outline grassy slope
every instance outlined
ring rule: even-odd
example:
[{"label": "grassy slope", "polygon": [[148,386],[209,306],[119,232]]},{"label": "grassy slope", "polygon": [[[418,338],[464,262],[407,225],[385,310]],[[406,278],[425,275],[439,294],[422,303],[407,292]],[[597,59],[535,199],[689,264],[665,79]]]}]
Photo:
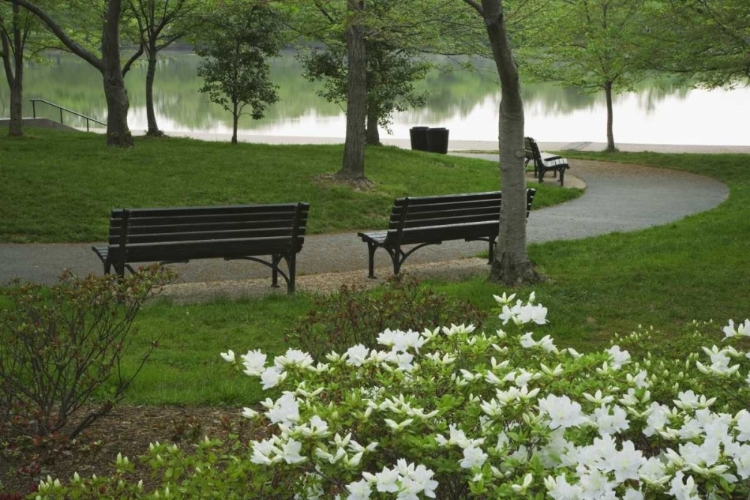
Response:
[{"label": "grassy slope", "polygon": [[[165,140],[138,138],[135,148],[127,150],[106,149],[102,135],[28,129],[24,139],[0,138],[0,242],[78,242],[105,240],[110,208],[118,207],[188,206],[305,201],[311,203],[310,232],[319,233],[384,227],[394,197],[498,190],[498,171],[486,161],[408,151],[387,147],[366,149],[366,174],[376,185],[371,191],[357,191],[320,180],[319,176],[336,172],[340,167],[343,146],[276,146],[257,144],[231,144],[172,138]],[[579,191],[542,186],[535,202],[536,208],[565,201],[578,196]]]},{"label": "grassy slope", "polygon": [[[564,343],[585,349],[609,340],[613,334],[630,332],[640,324],[651,325],[665,331],[664,342],[671,342],[669,334],[675,332],[677,325],[688,323],[693,319],[706,320],[713,319],[723,324],[730,318],[750,317],[750,170],[750,155],[669,155],[620,153],[612,155],[580,155],[581,158],[591,158],[680,169],[710,176],[727,183],[731,188],[730,198],[715,209],[672,224],[633,233],[614,234],[579,241],[555,242],[530,247],[530,257],[552,280],[548,283],[525,289],[522,294],[534,289],[553,314],[553,324],[544,329]],[[497,288],[478,279],[456,285],[447,285],[446,290],[464,297],[470,296],[477,302],[489,306],[491,299],[489,293]]]},{"label": "grassy slope", "polygon": [[[730,318],[737,320],[750,316],[750,159],[748,155],[654,155],[625,153],[603,157],[610,160],[672,167],[709,175],[727,183],[731,189],[730,199],[717,208],[673,224],[634,233],[615,234],[578,241],[549,243],[530,246],[531,257],[552,281],[517,291],[523,295],[534,289],[542,303],[549,307],[551,324],[536,331],[553,335],[560,346],[570,345],[586,350],[601,346],[615,333],[629,333],[640,324],[651,325],[664,332],[660,343],[651,347],[657,355],[668,348],[680,326],[694,319],[707,320],[712,318],[722,325]],[[162,334],[162,349],[143,377],[136,381],[129,400],[144,403],[248,404],[268,396],[242,376],[224,376],[229,372],[217,353],[230,348],[239,351],[262,346],[277,354],[286,349],[282,334],[309,306],[309,300],[303,296],[289,299],[284,297],[254,301],[186,306],[155,305],[145,310],[138,322],[147,338]],[[502,288],[479,278],[456,284],[435,284],[441,290],[488,308],[493,306],[491,294],[500,292]]]}]

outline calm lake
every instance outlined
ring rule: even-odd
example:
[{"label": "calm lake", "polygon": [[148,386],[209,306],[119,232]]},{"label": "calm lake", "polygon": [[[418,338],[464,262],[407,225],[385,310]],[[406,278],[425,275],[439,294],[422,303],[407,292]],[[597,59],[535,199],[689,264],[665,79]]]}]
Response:
[{"label": "calm lake", "polygon": [[[618,143],[720,145],[750,145],[750,87],[709,91],[681,87],[665,82],[645,82],[636,92],[616,96],[614,113],[615,139]],[[426,108],[397,114],[394,118],[391,138],[409,138],[409,127],[420,125],[448,127],[451,139],[496,141],[499,88],[493,67],[485,62],[477,62],[477,71],[432,72],[417,87],[431,91]],[[261,135],[339,137],[345,136],[345,116],[341,108],[316,96],[316,86],[301,77],[301,67],[291,52],[272,61],[272,77],[279,87],[279,102],[267,110],[265,119],[256,121],[244,116],[240,121],[241,132]],[[526,108],[526,134],[547,142],[606,141],[606,114],[603,93],[591,95],[549,84],[525,83],[523,96]],[[199,58],[191,54],[170,54],[160,61],[156,76],[155,91],[158,122],[162,130],[174,132],[198,132],[231,133],[231,116],[198,92],[202,82],[195,76]],[[65,55],[43,64],[30,64],[26,71],[24,116],[31,116],[30,98],[41,98],[103,121],[107,118],[100,73],[78,58]],[[129,124],[132,130],[145,130],[145,64],[138,64],[126,77],[131,103]],[[4,76],[0,80],[0,116],[8,117],[9,93]],[[39,103],[36,114],[59,120],[59,111]],[[75,126],[86,126],[67,115],[65,122]],[[381,128],[381,137],[388,137]]]}]

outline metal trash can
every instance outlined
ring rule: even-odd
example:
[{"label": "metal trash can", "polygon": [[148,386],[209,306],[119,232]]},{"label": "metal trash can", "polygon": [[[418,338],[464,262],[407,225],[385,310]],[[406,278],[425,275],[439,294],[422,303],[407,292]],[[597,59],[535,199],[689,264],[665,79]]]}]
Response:
[{"label": "metal trash can", "polygon": [[427,132],[427,150],[436,153],[447,154],[449,138],[449,130],[445,128],[429,128]]},{"label": "metal trash can", "polygon": [[411,149],[421,151],[428,151],[428,133],[429,127],[423,126],[413,127],[410,130]]}]

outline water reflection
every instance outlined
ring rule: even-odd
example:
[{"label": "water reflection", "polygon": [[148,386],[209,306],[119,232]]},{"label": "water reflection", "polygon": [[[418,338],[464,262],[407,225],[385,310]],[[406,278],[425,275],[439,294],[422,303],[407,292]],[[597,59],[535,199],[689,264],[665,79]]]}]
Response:
[{"label": "water reflection", "polygon": [[[668,81],[643,83],[635,92],[615,98],[615,140],[622,143],[716,144],[749,145],[748,124],[750,89],[743,87],[732,90],[692,90]],[[427,108],[396,114],[392,130],[394,138],[407,138],[409,128],[415,124],[450,127],[451,139],[495,141],[497,134],[497,109],[499,102],[499,88],[492,66],[486,62],[476,61],[477,71],[433,71],[418,87],[430,90]],[[272,62],[272,77],[279,86],[279,102],[268,109],[264,120],[253,121],[248,117],[241,119],[240,128],[247,132],[268,135],[344,137],[345,120],[342,108],[317,97],[316,87],[302,78],[300,65],[289,52]],[[547,83],[524,83],[523,93],[526,109],[526,133],[544,141],[605,141],[606,106],[602,94],[589,94]],[[201,131],[223,133],[231,131],[230,115],[196,91],[201,86],[195,71],[200,58],[191,54],[173,54],[159,62],[154,91],[159,125],[164,131]],[[100,74],[78,58],[62,55],[42,64],[30,64],[26,71],[25,117],[31,115],[30,98],[43,98],[100,120],[106,120],[106,110]],[[131,100],[130,127],[135,130],[146,129],[145,94],[145,64],[137,64],[125,78]],[[3,78],[0,87],[0,116],[8,116],[9,93]],[[37,115],[60,119],[57,110],[42,105],[37,107]],[[83,121],[66,116],[66,123],[84,127]]]}]

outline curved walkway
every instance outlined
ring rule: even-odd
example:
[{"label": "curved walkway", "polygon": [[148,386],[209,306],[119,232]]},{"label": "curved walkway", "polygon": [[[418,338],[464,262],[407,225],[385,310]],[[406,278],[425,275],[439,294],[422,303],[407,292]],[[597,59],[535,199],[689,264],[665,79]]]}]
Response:
[{"label": "curved walkway", "polygon": [[[690,173],[640,166],[591,161],[572,160],[570,173],[584,181],[587,186],[585,194],[574,201],[533,212],[529,218],[528,241],[534,243],[556,240],[577,239],[614,232],[632,231],[676,221],[689,215],[711,209],[727,198],[729,191],[725,185],[712,179]],[[53,284],[63,269],[67,268],[77,274],[102,273],[102,266],[90,249],[91,244],[0,244],[0,285],[14,278]],[[367,263],[367,246],[354,233],[345,233],[307,236],[303,251],[299,254],[297,268],[301,286],[307,274],[356,272],[365,282]],[[200,283],[259,278],[269,280],[269,269],[249,262],[212,259],[174,265],[183,283]],[[440,269],[443,262],[475,256],[487,248],[485,243],[459,241],[425,248],[411,256],[404,269],[408,270],[416,264],[437,263],[429,267]],[[378,251],[375,267],[383,267],[380,276],[391,274],[390,261],[384,251]],[[496,161],[496,155],[465,155]]]}]

